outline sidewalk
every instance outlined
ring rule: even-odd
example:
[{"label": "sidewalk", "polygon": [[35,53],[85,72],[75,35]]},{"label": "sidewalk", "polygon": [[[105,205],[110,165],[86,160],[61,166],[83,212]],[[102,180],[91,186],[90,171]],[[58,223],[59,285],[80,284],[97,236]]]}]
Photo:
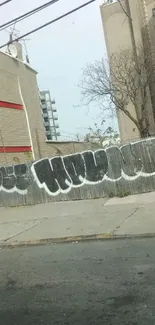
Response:
[{"label": "sidewalk", "polygon": [[33,244],[47,242],[76,241],[83,239],[92,239],[115,238],[125,236],[134,236],[155,234],[155,192],[131,196],[123,198],[115,198],[109,199],[105,198],[101,199],[51,203],[32,206],[9,208],[0,208],[0,245],[20,245]]}]

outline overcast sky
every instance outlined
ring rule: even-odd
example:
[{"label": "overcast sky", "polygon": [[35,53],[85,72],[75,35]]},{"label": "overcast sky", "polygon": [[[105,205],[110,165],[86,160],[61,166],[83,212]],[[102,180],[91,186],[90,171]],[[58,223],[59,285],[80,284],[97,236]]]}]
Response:
[{"label": "overcast sky", "polygon": [[[80,103],[80,90],[77,85],[81,77],[82,69],[87,62],[92,62],[95,60],[100,59],[105,55],[106,51],[99,6],[102,2],[98,0],[75,13],[59,21],[36,33],[29,36],[26,42],[30,60],[32,65],[38,72],[38,78],[39,86],[41,90],[49,89],[56,101],[56,105],[58,113],[60,129],[61,133],[66,140],[72,137],[76,134],[86,134],[88,126],[93,126],[100,113],[99,109],[93,105],[89,111],[85,106],[79,107],[74,107]],[[21,22],[16,24],[15,28],[20,31],[20,35],[48,21],[53,19],[62,14],[88,1],[89,0],[59,0],[57,3]],[[12,2],[0,8],[1,24],[47,2],[49,0],[12,0]],[[7,31],[0,31],[0,43],[2,44],[9,40]]]}]

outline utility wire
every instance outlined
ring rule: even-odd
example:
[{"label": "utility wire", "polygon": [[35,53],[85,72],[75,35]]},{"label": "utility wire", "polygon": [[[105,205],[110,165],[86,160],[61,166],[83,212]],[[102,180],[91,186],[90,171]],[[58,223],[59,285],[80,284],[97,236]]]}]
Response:
[{"label": "utility wire", "polygon": [[8,3],[9,2],[13,1],[11,0],[7,0],[5,1],[1,3],[0,2],[0,6],[2,6]]},{"label": "utility wire", "polygon": [[123,6],[121,2],[121,0],[118,0],[119,3],[123,11],[127,17],[131,20],[132,20],[131,16],[129,16],[127,12]]},{"label": "utility wire", "polygon": [[[55,3],[59,1],[60,0],[52,0],[48,2],[30,11],[7,22],[1,25],[0,26],[0,30],[2,30],[13,25],[16,22],[18,22],[25,19],[30,16],[38,12]],[[8,0],[10,1],[12,0]]]},{"label": "utility wire", "polygon": [[16,38],[12,41],[10,41],[0,46],[0,49],[16,41],[20,41],[19,40],[24,38],[29,35],[38,31],[39,30],[40,30],[45,27],[46,27],[51,24],[55,23],[55,22],[60,20],[65,17],[79,10],[92,3],[97,0],[91,0],[82,5],[73,9],[74,10],[69,11],[66,13],[42,25],[37,28],[30,31],[24,34],[23,35]]}]

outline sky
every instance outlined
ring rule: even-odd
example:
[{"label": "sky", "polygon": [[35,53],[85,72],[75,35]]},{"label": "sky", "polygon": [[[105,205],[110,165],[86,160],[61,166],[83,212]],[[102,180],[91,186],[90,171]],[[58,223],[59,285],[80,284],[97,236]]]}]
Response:
[{"label": "sky", "polygon": [[[52,98],[55,98],[61,135],[65,140],[74,139],[78,133],[80,137],[88,132],[88,127],[94,127],[95,122],[100,123],[100,110],[95,104],[88,108],[80,103],[81,96],[78,85],[82,76],[82,70],[88,62],[93,62],[100,59],[106,55],[106,48],[99,7],[103,0],[96,0],[95,2],[65,18],[27,37],[26,43],[30,61],[33,68],[38,71],[38,82],[40,90],[50,89]],[[18,36],[23,34],[41,25],[78,6],[87,2],[89,0],[59,0],[58,2],[45,9],[23,21],[16,24],[15,27]],[[49,0],[12,0],[9,4],[0,7],[1,17],[1,24],[2,24],[14,18],[47,2]],[[0,32],[0,44],[6,43],[9,38],[9,29]],[[107,120],[105,124],[106,129],[109,125],[115,127],[116,123],[113,125]]]}]

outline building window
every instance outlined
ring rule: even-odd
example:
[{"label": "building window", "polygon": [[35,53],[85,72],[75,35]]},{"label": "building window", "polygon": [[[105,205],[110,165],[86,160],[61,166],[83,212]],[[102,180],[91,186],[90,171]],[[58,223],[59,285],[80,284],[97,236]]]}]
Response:
[{"label": "building window", "polygon": [[51,140],[51,135],[47,135],[47,140]]},{"label": "building window", "polygon": [[50,127],[48,126],[46,126],[46,131],[50,131]]},{"label": "building window", "polygon": [[48,122],[48,117],[44,117],[44,121],[47,122]]}]

